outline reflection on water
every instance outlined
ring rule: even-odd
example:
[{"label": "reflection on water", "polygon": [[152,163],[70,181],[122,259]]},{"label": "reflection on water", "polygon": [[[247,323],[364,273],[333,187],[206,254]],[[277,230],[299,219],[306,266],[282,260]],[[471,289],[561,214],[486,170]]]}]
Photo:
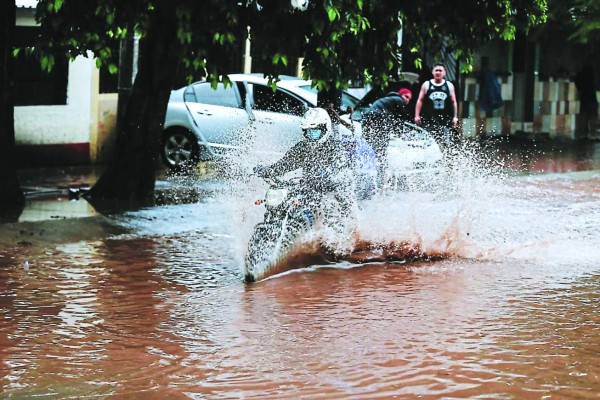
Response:
[{"label": "reflection on water", "polygon": [[361,216],[359,233],[366,240],[410,240],[426,252],[449,254],[445,260],[404,263],[337,264],[296,270],[249,286],[242,283],[240,264],[244,243],[259,212],[248,200],[265,188],[260,187],[225,201],[228,191],[197,204],[162,207],[123,214],[114,222],[129,227],[129,233],[102,240],[91,240],[48,246],[24,246],[0,250],[0,378],[3,396],[10,398],[282,398],[529,398],[594,399],[600,391],[600,170],[557,174],[507,175],[495,172],[487,174],[458,162],[443,189],[437,192],[405,192],[374,200]]},{"label": "reflection on water", "polygon": [[24,207],[18,218],[17,222],[30,222],[74,218],[81,218],[99,215],[88,202],[79,197],[95,183],[103,170],[103,166],[74,166],[68,167],[25,169],[19,171],[19,176],[26,199]]},{"label": "reflection on water", "polygon": [[53,193],[43,196],[27,197],[23,210],[18,218],[18,222],[24,222],[43,221],[53,219],[80,218],[98,215],[96,211],[87,201],[77,198],[69,198],[68,193],[60,193],[58,194]]},{"label": "reflection on water", "polygon": [[593,170],[600,169],[600,142],[583,141],[579,142],[543,142],[519,141],[504,139],[490,139],[485,148],[498,159],[502,159],[506,167],[516,171],[532,173],[558,173]]}]

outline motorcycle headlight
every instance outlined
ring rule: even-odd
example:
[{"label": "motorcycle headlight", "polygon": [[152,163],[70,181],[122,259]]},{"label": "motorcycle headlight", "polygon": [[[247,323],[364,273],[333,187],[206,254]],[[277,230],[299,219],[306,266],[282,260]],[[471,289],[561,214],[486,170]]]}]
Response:
[{"label": "motorcycle headlight", "polygon": [[275,207],[281,204],[286,198],[288,194],[288,189],[269,189],[266,193],[265,197],[265,201],[266,205],[271,207]]}]

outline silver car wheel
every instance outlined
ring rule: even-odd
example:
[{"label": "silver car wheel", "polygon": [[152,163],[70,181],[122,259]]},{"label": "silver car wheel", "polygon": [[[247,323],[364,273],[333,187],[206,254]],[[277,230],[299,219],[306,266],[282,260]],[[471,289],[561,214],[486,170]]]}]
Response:
[{"label": "silver car wheel", "polygon": [[163,159],[167,165],[173,168],[183,166],[184,164],[188,164],[195,161],[198,157],[198,146],[191,138],[189,133],[182,131],[173,131],[165,134],[162,150]]}]

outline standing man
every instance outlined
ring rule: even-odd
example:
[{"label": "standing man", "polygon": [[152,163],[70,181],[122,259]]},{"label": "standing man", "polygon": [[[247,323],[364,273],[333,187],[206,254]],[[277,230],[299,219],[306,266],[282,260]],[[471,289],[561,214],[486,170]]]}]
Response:
[{"label": "standing man", "polygon": [[416,103],[414,120],[417,125],[421,125],[432,133],[442,148],[443,150],[452,144],[452,136],[451,129],[456,129],[458,125],[458,108],[454,85],[450,82],[445,80],[446,72],[444,65],[440,63],[436,63],[432,69],[433,79],[423,83]]},{"label": "standing man", "polygon": [[372,147],[376,156],[377,164],[377,171],[379,186],[383,185],[383,169],[386,162],[387,148],[390,140],[390,136],[394,131],[401,130],[401,123],[409,119],[409,114],[407,106],[412,98],[412,93],[409,89],[403,88],[396,92],[390,92],[385,96],[375,101],[364,114],[362,123],[363,137]]}]

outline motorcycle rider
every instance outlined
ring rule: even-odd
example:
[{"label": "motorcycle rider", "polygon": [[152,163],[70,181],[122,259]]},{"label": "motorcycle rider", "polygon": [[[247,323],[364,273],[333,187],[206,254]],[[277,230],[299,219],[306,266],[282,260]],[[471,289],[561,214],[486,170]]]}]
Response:
[{"label": "motorcycle rider", "polygon": [[391,92],[375,101],[364,114],[362,124],[363,132],[363,136],[372,147],[376,155],[378,167],[377,175],[378,179],[378,186],[382,187],[384,179],[384,168],[387,156],[387,149],[390,139],[390,133],[399,130],[403,121],[409,121],[409,114],[408,105],[412,98],[412,91],[406,88],[402,88],[397,92]]},{"label": "motorcycle rider", "polygon": [[[354,171],[357,200],[366,200],[371,199],[375,191],[375,184],[377,175],[376,162],[376,157],[372,147],[361,135],[357,135],[353,124],[342,119],[335,108],[333,103],[328,103],[326,109],[332,121],[333,129],[333,134],[341,141],[349,156]],[[348,112],[352,114],[352,108]]]},{"label": "motorcycle rider", "polygon": [[[269,166],[256,166],[253,171],[259,176],[279,176],[298,169],[302,169],[303,183],[306,189],[319,194],[331,194],[341,208],[341,217],[349,220],[336,222],[346,228],[350,225],[352,230],[356,206],[353,172],[349,155],[342,143],[333,134],[332,121],[327,111],[322,108],[310,108],[301,120],[300,126],[303,131],[304,139],[294,145],[280,160]],[[330,224],[336,221],[325,222]]]}]

